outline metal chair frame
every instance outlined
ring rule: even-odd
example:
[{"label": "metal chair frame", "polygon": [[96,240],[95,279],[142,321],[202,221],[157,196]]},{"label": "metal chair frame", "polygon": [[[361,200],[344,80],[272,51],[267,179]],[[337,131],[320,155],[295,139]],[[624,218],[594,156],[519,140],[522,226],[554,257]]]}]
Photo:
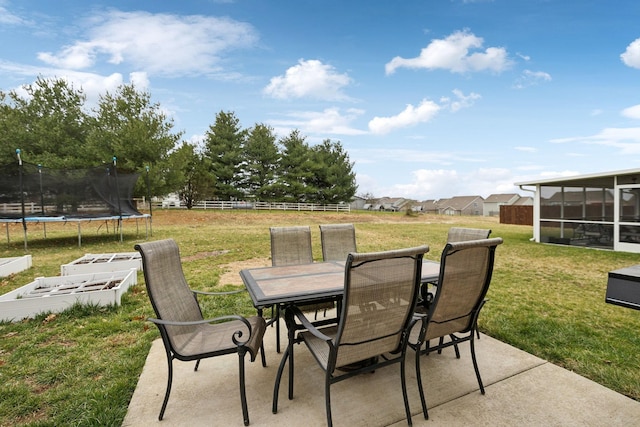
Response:
[{"label": "metal chair frame", "polygon": [[[496,247],[504,241],[500,238],[447,243],[441,256],[438,292],[426,313],[416,313],[416,323],[410,335],[409,346],[415,350],[416,374],[424,418],[428,420],[428,413],[421,376],[420,363],[420,356],[437,350],[439,354],[443,348],[454,346],[456,358],[460,358],[458,344],[469,341],[473,365],[481,394],[485,393],[477,362],[474,341],[477,333],[477,319],[486,301],[485,297],[492,278]],[[461,275],[465,268],[470,268],[467,261],[473,257],[477,261],[482,261],[474,275],[468,276]],[[476,297],[471,300],[462,301],[464,292]],[[430,346],[429,339],[439,338],[438,345]],[[445,343],[443,339],[446,335],[452,340]],[[432,333],[430,327],[436,331]]]},{"label": "metal chair frame", "polygon": [[[245,291],[215,292],[206,292],[189,289],[181,267],[179,250],[174,240],[168,239],[159,241],[147,242],[135,245],[135,249],[141,253],[146,287],[152,305],[157,317],[147,319],[158,327],[165,350],[168,366],[167,386],[158,419],[162,421],[171,392],[173,377],[173,360],[188,361],[197,361],[193,370],[197,372],[201,359],[234,353],[238,353],[239,367],[240,394],[244,425],[250,425],[245,386],[245,356],[248,352],[254,362],[259,347],[263,366],[266,364],[262,339],[266,326],[264,319],[256,316],[249,319],[236,315],[222,316],[205,320],[196,296],[201,295],[228,295]],[[163,304],[173,304],[159,295],[168,286],[179,288],[175,293],[183,297],[175,305],[181,307],[189,308],[190,312],[177,309],[180,313],[175,315],[180,319],[166,319],[163,312],[168,311]],[[226,337],[222,342],[215,341],[217,345],[205,346],[206,350],[198,352],[188,346],[185,339],[178,340],[178,333],[182,337],[190,335],[204,337],[215,334],[217,339],[221,336]],[[180,348],[176,347],[175,342],[182,343]],[[186,292],[192,293],[192,302]],[[154,269],[162,270],[157,274]]]}]

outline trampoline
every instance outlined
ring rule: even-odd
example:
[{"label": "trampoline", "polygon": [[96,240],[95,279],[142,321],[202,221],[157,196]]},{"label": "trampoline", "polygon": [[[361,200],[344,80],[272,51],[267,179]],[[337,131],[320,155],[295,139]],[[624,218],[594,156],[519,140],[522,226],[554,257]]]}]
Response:
[{"label": "trampoline", "polygon": [[55,169],[24,162],[20,159],[20,151],[17,149],[18,162],[0,166],[0,222],[5,224],[8,242],[10,242],[9,224],[22,224],[25,248],[27,247],[27,232],[29,225],[42,224],[46,239],[46,223],[76,223],[78,231],[78,246],[82,244],[82,223],[101,221],[107,224],[112,223],[120,232],[120,238],[122,242],[123,222],[129,220],[144,221],[147,238],[150,230],[151,214],[144,214],[138,211],[132,198],[134,187],[140,174],[122,173],[118,174],[115,156],[112,163],[98,167],[79,169]]}]

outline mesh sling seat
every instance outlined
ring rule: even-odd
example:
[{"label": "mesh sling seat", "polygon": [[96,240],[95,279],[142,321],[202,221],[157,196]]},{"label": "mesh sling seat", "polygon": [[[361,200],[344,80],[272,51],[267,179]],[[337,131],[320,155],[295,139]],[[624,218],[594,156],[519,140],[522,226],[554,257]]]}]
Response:
[{"label": "mesh sling seat", "polygon": [[461,227],[451,227],[448,232],[447,242],[457,242],[471,240],[476,240],[489,238],[491,231],[490,229],[467,228]]},{"label": "mesh sling seat", "polygon": [[413,317],[420,281],[423,255],[429,250],[428,246],[370,253],[351,253],[346,260],[343,301],[338,325],[317,329],[296,306],[286,307],[285,316],[288,325],[298,320],[306,329],[296,336],[289,329],[289,342],[279,368],[274,389],[273,412],[276,413],[280,381],[288,357],[289,363],[289,399],[293,399],[294,342],[303,341],[325,374],[325,398],[327,425],[332,425],[330,388],[332,384],[365,372],[370,372],[391,364],[401,363],[401,384],[407,421],[411,426],[411,417],[406,387],[405,362],[408,334]]},{"label": "mesh sling seat", "polygon": [[[447,243],[458,242],[472,240],[485,239],[490,237],[491,229],[468,228],[464,227],[450,227],[447,236]],[[422,301],[424,306],[428,309],[429,304],[433,301],[437,284],[437,281],[423,283],[422,292]]]},{"label": "mesh sling seat", "polygon": [[[454,345],[457,358],[461,357],[457,345],[469,340],[472,360],[480,391],[485,394],[476,358],[474,342],[478,316],[486,301],[485,297],[491,281],[496,248],[503,242],[502,238],[493,238],[449,243],[445,247],[441,256],[438,290],[428,312],[416,314],[417,323],[412,327],[408,345],[415,350],[416,373],[424,417],[428,420],[428,412],[422,384],[420,365],[420,355]],[[429,346],[429,340],[439,338],[439,345]],[[449,336],[452,340],[444,343],[442,337]]]},{"label": "mesh sling seat", "polygon": [[[311,231],[309,226],[291,226],[287,227],[270,227],[270,235],[272,266],[281,266],[305,264],[309,264],[313,263],[313,259],[311,235]],[[328,301],[319,303],[299,305],[303,311],[314,311],[330,309],[334,307],[334,301]],[[275,306],[275,313],[269,323],[275,322],[276,326],[276,349],[279,354],[280,350],[280,327],[281,307]]]},{"label": "mesh sling seat", "polygon": [[[345,262],[349,253],[353,253],[357,252],[355,229],[354,225],[349,222],[344,224],[323,224],[319,225],[322,251],[323,261],[328,262],[332,261]],[[338,312],[341,310],[338,305]]]},{"label": "mesh sling seat", "polygon": [[356,247],[355,229],[353,224],[324,224],[319,226],[321,237],[322,253],[324,261],[346,261],[348,254],[353,252],[357,252]]},{"label": "mesh sling seat", "polygon": [[159,416],[159,421],[163,418],[170,394],[173,374],[173,360],[190,361],[196,360],[195,370],[197,370],[201,359],[235,353],[239,355],[239,371],[240,393],[244,424],[249,426],[249,418],[246,399],[244,358],[246,353],[250,353],[250,360],[254,361],[259,350],[262,354],[263,367],[265,363],[262,341],[266,326],[263,318],[256,316],[249,318],[234,315],[224,316],[212,319],[204,319],[197,298],[197,294],[210,295],[230,294],[235,292],[222,292],[218,293],[193,291],[189,288],[183,273],[178,246],[173,239],[136,244],[134,248],[141,253],[143,268],[147,291],[157,318],[148,319],[158,327],[165,348],[168,364],[168,377],[165,395]]},{"label": "mesh sling seat", "polygon": [[[485,239],[489,238],[492,230],[490,229],[485,229],[461,227],[450,227],[447,238],[447,243],[466,241],[473,240]],[[427,305],[430,304],[433,299],[435,292],[431,292],[427,289],[429,284],[437,287],[437,282],[432,282],[423,286],[423,301],[425,301]],[[435,291],[435,288],[431,289]],[[479,333],[477,335],[479,339]]]}]

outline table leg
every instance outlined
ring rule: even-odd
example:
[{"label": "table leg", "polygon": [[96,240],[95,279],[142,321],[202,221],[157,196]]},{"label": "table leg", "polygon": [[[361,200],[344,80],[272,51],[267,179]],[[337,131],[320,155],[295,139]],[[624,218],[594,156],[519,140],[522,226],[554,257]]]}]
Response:
[{"label": "table leg", "polygon": [[293,347],[295,340],[296,326],[295,321],[291,312],[288,307],[285,310],[285,321],[287,328],[288,337],[287,350],[289,353],[289,389],[288,396],[289,400],[293,400],[294,376],[294,351]]},{"label": "table leg", "polygon": [[290,349],[288,345],[284,353],[279,366],[277,373],[274,388],[272,411],[275,415],[277,413],[277,409],[280,383],[282,374],[283,373],[285,364],[289,354]]},{"label": "table leg", "polygon": [[294,358],[294,353],[293,346],[295,342],[295,337],[296,327],[293,316],[287,308],[283,307],[285,314],[285,321],[287,328],[287,332],[288,342],[277,372],[274,388],[272,408],[273,414],[277,413],[277,409],[281,379],[283,373],[284,373],[285,365],[289,360],[289,367],[288,372],[289,376],[288,383],[288,396],[289,400],[293,400],[293,394]]}]

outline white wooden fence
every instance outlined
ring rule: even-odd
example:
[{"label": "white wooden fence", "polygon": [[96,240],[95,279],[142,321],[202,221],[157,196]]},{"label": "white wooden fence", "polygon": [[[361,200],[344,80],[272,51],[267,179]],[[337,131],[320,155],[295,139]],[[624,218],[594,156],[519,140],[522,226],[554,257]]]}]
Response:
[{"label": "white wooden fence", "polygon": [[[268,202],[223,201],[202,201],[193,206],[193,209],[207,209],[230,210],[234,209],[257,210],[273,210],[296,211],[318,211],[341,212],[350,212],[350,204],[324,204],[302,203]],[[184,209],[187,207],[173,203],[154,202],[154,209],[160,208],[163,209]]]}]

